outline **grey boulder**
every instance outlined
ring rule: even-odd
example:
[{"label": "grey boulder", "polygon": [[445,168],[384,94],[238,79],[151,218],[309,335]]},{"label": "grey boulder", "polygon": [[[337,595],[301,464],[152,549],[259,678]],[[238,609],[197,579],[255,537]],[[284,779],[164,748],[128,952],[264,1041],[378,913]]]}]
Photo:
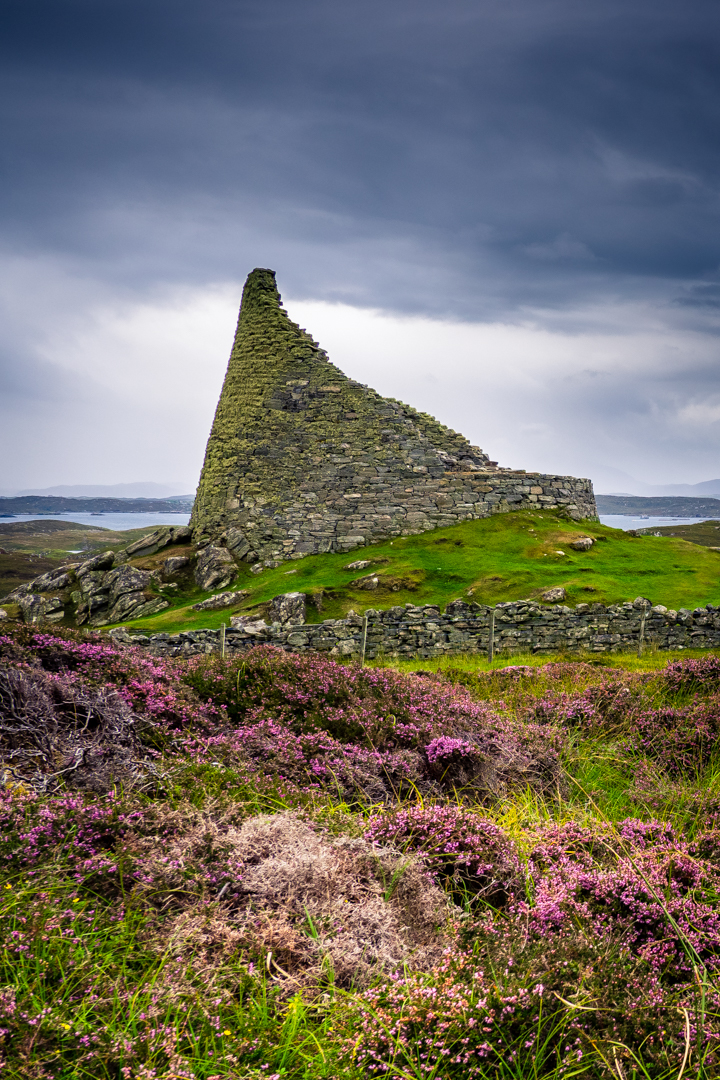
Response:
[{"label": "grey boulder", "polygon": [[231,555],[227,549],[208,544],[199,554],[195,571],[195,580],[198,586],[204,591],[208,591],[213,588],[221,589],[228,585],[236,575],[237,569]]},{"label": "grey boulder", "polygon": [[169,528],[164,527],[155,530],[127,546],[124,551],[127,556],[147,556],[152,554],[171,543],[173,539],[173,530]]},{"label": "grey boulder", "polygon": [[570,543],[569,546],[572,550],[584,552],[590,550],[593,546],[595,541],[589,537],[582,537]]},{"label": "grey boulder", "polygon": [[80,591],[82,597],[93,595],[104,592],[109,593],[109,584],[105,583],[108,575],[106,571],[94,571],[85,575],[81,582],[81,587]]},{"label": "grey boulder", "polygon": [[109,591],[111,603],[116,601],[120,597],[125,594],[143,590],[149,586],[153,576],[151,572],[138,569],[128,565],[123,565],[111,571],[105,576],[104,585]]},{"label": "grey boulder", "polygon": [[59,597],[46,597],[31,593],[19,599],[18,604],[21,610],[23,621],[29,624],[60,621],[64,615],[64,607],[63,600]]},{"label": "grey boulder", "polygon": [[89,573],[100,570],[108,570],[113,566],[115,559],[115,553],[111,551],[105,551],[98,555],[84,561],[75,571],[75,576],[80,580]]},{"label": "grey boulder", "polygon": [[105,617],[104,622],[121,622],[157,613],[169,606],[169,601],[160,597],[149,597],[143,592],[129,592],[121,595]]},{"label": "grey boulder", "polygon": [[271,622],[283,625],[301,625],[305,623],[307,594],[299,592],[284,593],[273,598],[269,607],[268,616]]},{"label": "grey boulder", "polygon": [[33,580],[32,584],[32,591],[37,592],[46,592],[64,588],[71,583],[71,572],[78,564],[74,564],[70,566],[62,566],[48,572]]},{"label": "grey boulder", "polygon": [[268,627],[264,620],[252,615],[236,616],[231,617],[230,622],[233,629],[241,631],[251,636],[256,637],[267,636]]},{"label": "grey boulder", "polygon": [[377,576],[373,575],[369,575],[352,581],[348,585],[359,589],[372,591],[378,588],[379,580]]},{"label": "grey boulder", "polygon": [[192,606],[192,610],[200,611],[221,609],[235,605],[239,603],[250,594],[248,590],[240,590],[219,593],[211,597]]},{"label": "grey boulder", "polygon": [[555,587],[544,591],[541,595],[541,599],[547,602],[554,603],[562,601],[566,598],[566,590],[561,587]]}]

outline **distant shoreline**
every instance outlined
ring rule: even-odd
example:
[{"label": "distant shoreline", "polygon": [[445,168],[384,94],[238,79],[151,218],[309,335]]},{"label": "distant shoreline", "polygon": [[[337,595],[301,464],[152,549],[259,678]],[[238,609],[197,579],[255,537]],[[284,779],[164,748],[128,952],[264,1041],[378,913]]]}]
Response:
[{"label": "distant shoreline", "polygon": [[192,510],[192,499],[177,497],[165,499],[49,496],[22,496],[16,497],[0,498],[0,517],[7,518],[30,515],[45,516],[72,513],[84,515],[102,515],[107,513],[136,514],[189,514]]},{"label": "distant shoreline", "polygon": [[599,515],[613,515],[617,516],[716,519],[720,519],[720,499],[677,496],[655,497],[595,495]]}]

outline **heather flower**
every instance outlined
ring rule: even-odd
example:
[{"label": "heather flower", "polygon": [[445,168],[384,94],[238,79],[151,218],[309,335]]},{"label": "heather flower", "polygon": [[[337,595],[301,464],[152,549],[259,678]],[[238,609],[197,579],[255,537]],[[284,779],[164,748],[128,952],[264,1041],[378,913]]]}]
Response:
[{"label": "heather flower", "polygon": [[475,813],[456,806],[412,806],[371,817],[365,835],[374,842],[391,844],[401,849],[422,853],[432,873],[462,895],[478,897],[495,906],[502,906],[517,890],[522,880],[518,855],[514,845],[498,826]]}]

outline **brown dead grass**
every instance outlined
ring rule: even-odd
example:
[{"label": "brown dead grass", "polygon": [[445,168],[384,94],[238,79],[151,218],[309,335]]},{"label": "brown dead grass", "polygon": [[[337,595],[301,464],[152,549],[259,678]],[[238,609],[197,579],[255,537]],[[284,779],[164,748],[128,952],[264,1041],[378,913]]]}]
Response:
[{"label": "brown dead grass", "polygon": [[[332,982],[344,988],[369,985],[378,975],[406,964],[413,969],[426,969],[436,962],[449,940],[446,928],[451,912],[445,894],[432,883],[419,860],[390,848],[377,848],[360,839],[325,837],[292,812],[250,818],[239,824],[223,813],[174,811],[166,815],[164,832],[183,829],[164,839],[144,837],[136,849],[154,884],[138,886],[138,891],[166,897],[174,912],[157,930],[157,945],[179,956],[192,957],[195,970],[213,968],[221,957],[228,960],[241,954],[265,966],[284,994]],[[217,857],[229,870],[210,907],[208,891],[191,886],[193,867]]]}]

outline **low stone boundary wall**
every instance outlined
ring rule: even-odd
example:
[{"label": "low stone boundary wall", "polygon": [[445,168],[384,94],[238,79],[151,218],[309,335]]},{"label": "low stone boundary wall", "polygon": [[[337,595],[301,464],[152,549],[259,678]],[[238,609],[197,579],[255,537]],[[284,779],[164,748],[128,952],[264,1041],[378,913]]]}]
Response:
[{"label": "low stone boundary wall", "polygon": [[494,653],[508,656],[519,652],[544,654],[562,651],[618,652],[634,650],[641,643],[663,649],[720,647],[720,607],[672,610],[640,598],[619,605],[581,604],[574,608],[559,605],[549,608],[527,600],[488,607],[454,600],[443,613],[434,605],[394,607],[384,611],[368,610],[365,615],[301,625],[257,622],[222,630],[195,630],[182,633],[145,635],[121,630],[110,631],[116,640],[140,645],[157,655],[182,657],[206,653],[238,654],[258,643],[267,643],[292,652],[321,651],[337,658],[361,658],[364,646],[366,658],[427,658],[466,653],[488,654],[492,622]]}]

